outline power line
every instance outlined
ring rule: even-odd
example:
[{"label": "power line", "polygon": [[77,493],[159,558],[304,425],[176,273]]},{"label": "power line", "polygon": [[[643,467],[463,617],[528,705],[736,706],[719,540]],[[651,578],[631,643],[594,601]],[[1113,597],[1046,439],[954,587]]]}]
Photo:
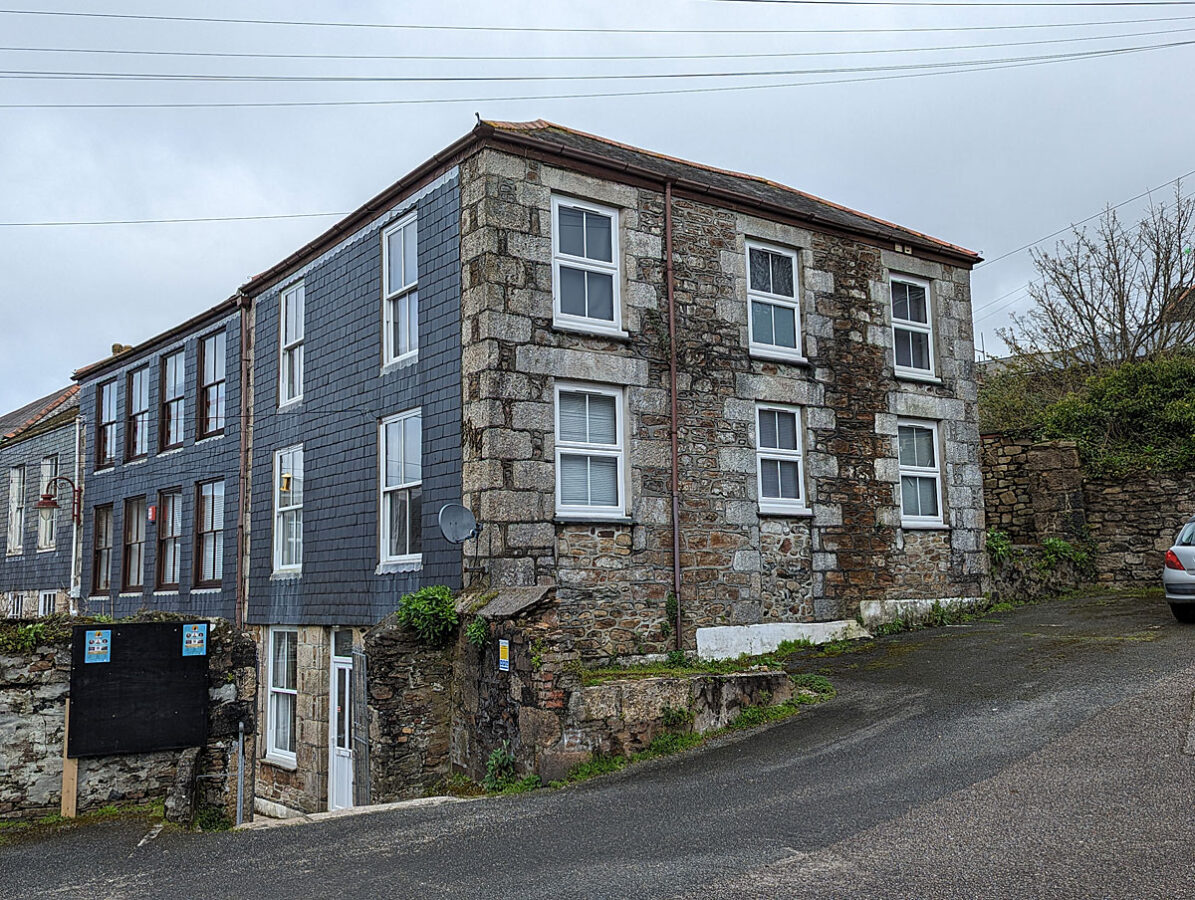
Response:
[{"label": "power line", "polygon": [[459,83],[634,80],[764,77],[885,72],[940,68],[961,68],[994,64],[1081,59],[1131,52],[1193,45],[1195,41],[1187,41],[1083,51],[1061,54],[883,65],[801,69],[744,70],[720,72],[617,73],[552,75],[546,74],[522,75],[448,75],[436,76],[414,75],[391,76],[321,75],[232,75],[189,73],[147,73],[23,70],[0,70],[0,78],[9,79],[163,81],[277,83]]},{"label": "power line", "polygon": [[[408,30],[421,31],[545,33],[564,34],[708,34],[712,35],[843,34],[1014,30],[1059,27],[1096,27],[1112,24],[1131,24],[1174,20],[1170,18],[1153,18],[1098,22],[997,25],[943,27],[800,29],[765,28],[745,29],[721,28],[693,29],[659,28],[617,28],[480,25],[449,25],[353,22],[130,14],[14,9],[0,9],[0,14],[8,15],[219,24],[235,24],[360,29]],[[1155,0],[1151,5],[1173,5],[1165,0]],[[1181,5],[1191,5],[1195,0],[1176,0]],[[1089,2],[1088,6],[1102,6],[1111,4]]]},{"label": "power line", "polygon": [[[578,54],[531,56],[505,55],[482,56],[476,55],[330,54],[177,51],[92,48],[32,47],[0,46],[0,51],[9,52],[119,55],[161,57],[239,59],[396,61],[544,62],[555,61],[674,61],[729,59],[758,59],[938,52],[1058,44],[1110,40],[1191,32],[1194,28],[1172,28],[1156,30],[1018,41],[912,47],[761,53],[648,54],[590,55]],[[1175,21],[1195,21],[1195,16],[1176,17]]]},{"label": "power line", "polygon": [[[1025,297],[1013,296],[1028,291],[1032,286],[1032,280],[1023,285],[984,304],[973,308],[972,313],[974,322],[982,321],[1021,302]],[[1104,212],[1098,213],[1072,225],[1071,229],[1100,216],[1111,210],[1117,209],[1164,187],[1181,182],[1182,178],[1195,173],[1192,172],[1157,187],[1148,190],[1132,198],[1107,208]],[[1139,231],[1145,223],[1143,219],[1133,227],[1132,231]],[[1169,204],[1163,203],[1158,206],[1158,212],[1164,211]],[[979,317],[974,314],[985,309],[989,310]],[[1063,229],[1043,239],[1059,234],[1069,229]],[[1012,297],[1003,304],[999,301]],[[1176,203],[1181,201],[1181,196]],[[1026,248],[1034,245],[1030,244]]]},{"label": "power line", "polygon": [[[934,64],[933,70],[851,78],[765,84],[732,85],[712,87],[672,88],[631,91],[571,93],[488,97],[412,98],[381,100],[180,102],[144,103],[2,103],[0,109],[170,109],[366,107],[391,106],[437,103],[484,103],[611,98],[716,93],[813,86],[848,84],[1028,67],[1076,60],[1073,56],[1055,55],[1024,62],[1004,62],[992,64],[988,61]],[[1189,45],[1195,41],[1090,52],[1080,58],[1089,59]],[[905,68],[928,68],[923,65]]]},{"label": "power line", "polygon": [[1108,211],[1118,209],[1163,188],[1173,185],[1195,174],[1195,169],[1167,182],[1146,190],[1141,193],[1076,222],[1068,226],[1055,231],[1043,237],[980,263],[975,268],[979,268],[1002,260],[1031,248],[1051,238],[1072,230],[1076,227],[1091,221],[1103,215]]},{"label": "power line", "polygon": [[329,212],[324,213],[284,214],[241,216],[229,216],[124,220],[66,221],[46,221],[0,222],[0,227],[44,227],[130,225],[194,223],[297,219],[328,217],[341,217],[347,214],[342,212]]}]

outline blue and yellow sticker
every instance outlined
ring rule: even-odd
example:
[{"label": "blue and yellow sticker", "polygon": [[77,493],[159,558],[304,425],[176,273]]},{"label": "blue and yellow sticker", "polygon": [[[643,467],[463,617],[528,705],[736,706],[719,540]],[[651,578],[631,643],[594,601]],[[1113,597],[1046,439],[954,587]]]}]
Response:
[{"label": "blue and yellow sticker", "polygon": [[109,663],[111,656],[112,630],[105,629],[103,630],[86,630],[85,635],[85,650],[84,663]]},{"label": "blue and yellow sticker", "polygon": [[184,624],[183,631],[182,656],[206,656],[208,627],[207,623]]}]

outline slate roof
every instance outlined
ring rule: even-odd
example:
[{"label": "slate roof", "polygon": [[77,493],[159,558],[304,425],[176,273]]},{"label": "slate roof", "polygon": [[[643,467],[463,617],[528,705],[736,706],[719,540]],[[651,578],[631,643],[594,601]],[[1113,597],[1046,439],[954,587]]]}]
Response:
[{"label": "slate roof", "polygon": [[78,408],[78,385],[72,385],[48,395],[6,414],[0,415],[0,443],[16,438],[28,429],[54,415]]},{"label": "slate roof", "polygon": [[669,156],[582,132],[541,119],[528,122],[483,121],[498,133],[602,158],[614,168],[637,167],[660,178],[674,180],[690,191],[705,189],[712,193],[738,195],[744,202],[782,209],[813,224],[820,224],[897,243],[907,243],[969,258],[972,263],[979,261],[978,253],[934,237],[857,211],[762,177],[717,168]]},{"label": "slate roof", "polygon": [[511,153],[524,148],[604,166],[612,173],[636,171],[656,181],[671,179],[691,194],[708,195],[713,203],[728,199],[766,214],[771,212],[803,221],[812,227],[837,230],[891,244],[899,243],[948,257],[959,264],[970,266],[980,261],[978,253],[914,230],[851,209],[761,177],[721,169],[660,154],[542,120],[511,122],[482,120],[465,135],[430,158],[298,250],[243,284],[239,292],[251,297],[261,293],[388,210],[404,196],[486,145]]}]

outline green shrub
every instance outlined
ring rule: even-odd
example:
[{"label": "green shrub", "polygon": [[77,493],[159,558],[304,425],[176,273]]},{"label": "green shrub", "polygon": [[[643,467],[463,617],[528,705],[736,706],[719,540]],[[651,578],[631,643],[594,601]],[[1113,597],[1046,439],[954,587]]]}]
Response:
[{"label": "green shrub", "polygon": [[686,728],[691,725],[694,720],[694,715],[692,711],[688,709],[679,707],[675,708],[669,705],[665,705],[661,714],[661,723],[667,728],[673,729],[678,728]]},{"label": "green shrub", "polygon": [[1195,355],[1178,355],[1126,364],[1088,379],[1081,389],[1050,405],[1044,412],[1041,436],[1051,439],[1070,439],[1077,443],[1086,471],[1091,475],[1113,477],[1153,470],[1182,471],[1195,467]]},{"label": "green shrub", "polygon": [[995,530],[989,530],[986,535],[985,544],[991,562],[999,566],[1011,558],[1013,547],[1011,539],[1006,532]]},{"label": "green shrub", "polygon": [[478,649],[483,649],[488,640],[489,632],[488,623],[480,616],[475,616],[465,629],[465,636],[468,642]]},{"label": "green shrub", "polygon": [[414,630],[420,641],[430,646],[442,646],[451,632],[459,623],[452,592],[447,586],[428,586],[402,597],[397,613],[398,622]]},{"label": "green shrub", "polygon": [[487,759],[486,768],[486,773],[483,784],[487,791],[502,791],[516,780],[514,771],[515,757],[510,748],[509,740],[504,742],[493,750]]},{"label": "green shrub", "polygon": [[1047,537],[1042,540],[1041,546],[1042,552],[1038,565],[1044,569],[1053,569],[1062,561],[1068,561],[1080,566],[1084,565],[1089,559],[1089,555],[1085,550],[1076,547],[1064,539],[1053,537]]}]

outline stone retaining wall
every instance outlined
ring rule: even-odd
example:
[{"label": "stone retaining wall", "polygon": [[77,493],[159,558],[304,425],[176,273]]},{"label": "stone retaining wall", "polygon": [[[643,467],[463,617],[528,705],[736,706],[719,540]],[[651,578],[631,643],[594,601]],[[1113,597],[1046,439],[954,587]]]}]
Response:
[{"label": "stone retaining wall", "polygon": [[[65,705],[69,692],[71,660],[70,627],[59,638],[41,643],[29,653],[0,652],[0,819],[28,819],[60,811]],[[246,816],[252,816],[254,706],[257,684],[255,647],[248,635],[234,633],[226,621],[213,620],[209,642],[209,739],[198,756],[196,804],[221,808],[230,820],[235,818],[238,721],[246,723]],[[114,803],[138,803],[165,799],[174,783],[181,750],[79,759],[77,807],[80,813]],[[29,623],[5,622],[5,629]]]},{"label": "stone retaining wall", "polygon": [[[1062,441],[1037,442],[1023,435],[984,434],[984,484],[988,523],[992,529],[1006,532],[1015,544],[1036,545],[1049,536],[1090,545],[1095,552],[1089,571],[1077,574],[1110,585],[1127,585],[1158,580],[1163,563],[1163,556],[1183,522],[1195,511],[1195,473],[1141,474],[1120,479],[1092,478],[1084,474],[1076,445]],[[992,588],[1008,590],[1008,577],[1025,582],[1020,576],[998,576]]]},{"label": "stone retaining wall", "polygon": [[369,765],[371,803],[381,803],[422,796],[449,772],[449,747],[454,647],[430,649],[422,645],[411,631],[397,624],[393,615],[364,634],[364,648],[367,654],[368,694],[370,717]]},{"label": "stone retaining wall", "polygon": [[[770,671],[717,675],[635,678],[585,687],[579,669],[581,656],[568,633],[560,629],[553,609],[534,617],[491,622],[489,640],[482,650],[470,646],[459,659],[452,739],[452,765],[476,780],[483,778],[489,753],[505,744],[515,755],[518,772],[537,774],[545,783],[565,777],[572,768],[597,754],[628,756],[648,746],[656,736],[670,729],[669,710],[693,715],[692,728],[699,733],[725,726],[744,706],[782,703],[793,694],[787,673]],[[509,671],[500,671],[498,646],[501,639],[510,641]]]}]

